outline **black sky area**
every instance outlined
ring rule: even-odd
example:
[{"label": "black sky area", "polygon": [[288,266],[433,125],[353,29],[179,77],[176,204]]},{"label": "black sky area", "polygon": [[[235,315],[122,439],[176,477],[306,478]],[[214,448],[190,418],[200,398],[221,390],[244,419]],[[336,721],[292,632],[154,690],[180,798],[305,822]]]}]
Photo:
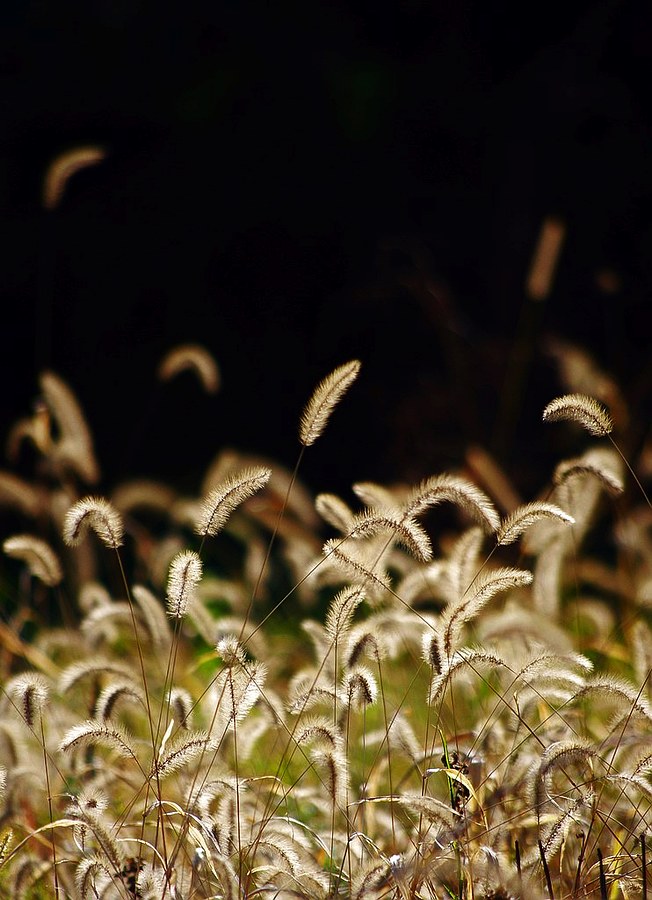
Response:
[{"label": "black sky area", "polygon": [[[9,1],[0,12],[0,215],[2,219],[2,431],[31,408],[40,369],[53,368],[73,385],[89,417],[108,488],[120,477],[146,475],[197,485],[201,470],[222,446],[236,446],[294,464],[298,415],[314,384],[334,366],[356,356],[364,362],[362,376],[305,463],[304,475],[315,490],[340,489],[354,480],[416,478],[455,465],[469,442],[488,444],[506,464],[518,462],[524,444],[536,463],[541,405],[563,390],[543,349],[551,334],[578,343],[618,378],[636,410],[649,413],[652,257],[652,7],[633,2],[575,3],[556,14],[542,7],[471,0],[389,3],[317,2],[298,4],[253,2],[174,4],[172,9],[131,0],[65,3]],[[554,215],[566,222],[567,236],[552,293],[532,320],[524,316],[524,281],[542,220]],[[155,380],[156,365],[168,348],[184,341],[205,343],[222,367],[223,390],[207,399],[189,375],[163,387]],[[71,177],[59,207],[47,212],[41,203],[42,177],[54,156],[87,143],[106,148],[106,160]],[[525,364],[509,369],[518,333],[529,341]],[[508,373],[521,380],[509,416],[503,401]]]}]

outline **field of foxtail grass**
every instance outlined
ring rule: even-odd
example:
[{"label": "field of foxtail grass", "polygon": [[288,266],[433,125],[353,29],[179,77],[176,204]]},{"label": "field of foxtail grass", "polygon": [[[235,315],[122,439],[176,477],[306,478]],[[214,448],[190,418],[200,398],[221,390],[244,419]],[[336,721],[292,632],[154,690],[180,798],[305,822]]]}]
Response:
[{"label": "field of foxtail grass", "polygon": [[[605,406],[569,381],[543,411],[542,429],[573,429],[577,454],[559,462],[530,502],[514,507],[492,462],[434,475],[415,485],[354,484],[351,503],[327,491],[313,499],[299,480],[301,458],[316,440],[328,440],[328,422],[340,403],[354,403],[358,361],[338,367],[315,389],[300,417],[297,470],[229,452],[218,455],[191,497],[159,482],[131,481],[98,496],[99,466],[84,415],[70,387],[51,371],[41,375],[41,403],[9,433],[9,458],[29,458],[32,475],[0,471],[0,503],[4,514],[3,613],[0,630],[0,897],[167,900],[326,898],[432,900],[643,897],[647,889],[646,840],[652,818],[652,631],[652,510],[643,487],[645,464],[620,454],[621,435]],[[170,354],[160,372],[165,379],[189,367],[207,390],[217,389],[217,367],[201,347],[181,347]]]}]

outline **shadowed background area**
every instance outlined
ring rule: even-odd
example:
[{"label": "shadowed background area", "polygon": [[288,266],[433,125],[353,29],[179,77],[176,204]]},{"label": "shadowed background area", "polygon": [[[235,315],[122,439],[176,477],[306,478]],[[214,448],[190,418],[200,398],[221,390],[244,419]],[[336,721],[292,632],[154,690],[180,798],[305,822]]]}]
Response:
[{"label": "shadowed background area", "polygon": [[[222,445],[233,445],[294,463],[298,415],[314,384],[335,365],[356,356],[364,372],[328,431],[307,457],[303,475],[318,490],[341,489],[356,479],[416,478],[458,463],[467,443],[483,443],[526,482],[538,464],[540,409],[561,389],[543,348],[550,334],[584,345],[620,381],[635,411],[649,404],[652,371],[648,357],[652,244],[652,191],[649,41],[652,14],[633,2],[577,3],[562,16],[531,21],[526,7],[505,6],[499,14],[480,0],[454,2],[265,4],[261,3],[199,3],[167,13],[142,2],[14,3],[2,9],[0,187],[3,245],[3,431],[29,408],[39,370],[51,366],[74,386],[89,417],[108,484],[127,475],[163,476],[196,484],[199,471]],[[154,374],[163,353],[181,341],[200,341],[213,351],[222,369],[223,389],[214,399],[205,397],[189,375],[161,387]],[[564,221],[566,234],[551,293],[535,307],[525,299],[524,283],[541,225],[548,215]],[[71,177],[59,206],[46,212],[41,203],[42,178],[52,158],[84,143],[105,147],[106,160]]]}]

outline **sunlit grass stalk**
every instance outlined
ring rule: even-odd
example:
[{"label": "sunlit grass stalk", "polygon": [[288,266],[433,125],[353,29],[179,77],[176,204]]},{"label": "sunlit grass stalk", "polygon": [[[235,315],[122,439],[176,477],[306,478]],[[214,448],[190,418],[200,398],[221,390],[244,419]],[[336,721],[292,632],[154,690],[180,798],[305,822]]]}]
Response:
[{"label": "sunlit grass stalk", "polygon": [[647,850],[646,841],[647,837],[645,831],[640,834],[641,858],[642,886],[642,895],[645,900],[647,900]]},{"label": "sunlit grass stalk", "polygon": [[[48,756],[46,744],[43,716],[39,714],[39,722],[45,780],[46,784],[48,811],[51,824],[55,821],[53,811],[51,785],[50,780]],[[52,844],[53,877],[54,883],[54,894],[55,898],[59,898],[58,864],[57,859],[56,838],[53,831],[51,838]]]},{"label": "sunlit grass stalk", "polygon": [[[158,734],[154,729],[154,721],[143,653],[135,612],[133,599],[118,546],[115,550],[123,586],[127,597],[138,658],[147,709],[147,716],[152,752],[152,760],[156,760]],[[157,839],[160,827],[163,858],[167,860],[166,833],[165,823],[162,817],[163,813],[160,804],[162,796],[161,785],[157,768],[155,765],[156,795],[158,800],[157,831]],[[141,842],[144,838],[146,823],[146,812],[149,805],[149,795],[151,783],[148,778],[146,785],[143,812],[141,820]],[[143,845],[139,843],[139,853]],[[156,838],[154,845],[156,847],[158,842]]]},{"label": "sunlit grass stalk", "polygon": [[[386,750],[388,786],[389,795],[393,797],[393,784],[392,753],[389,732],[391,725],[388,714],[387,703],[381,660],[379,654],[376,654],[376,661],[378,670],[379,682],[379,691],[382,705],[384,725],[386,733],[385,742]],[[390,809],[392,842],[394,847],[396,844],[396,829],[394,815],[394,807],[392,803]]]},{"label": "sunlit grass stalk", "polygon": [[[463,852],[459,841],[456,837],[452,843],[452,848],[455,855],[457,871],[458,886],[457,889],[457,897],[461,900],[465,897],[465,880],[463,862]],[[448,772],[446,776],[449,798],[449,802],[452,809],[456,811],[456,784]],[[442,760],[447,770],[452,770],[452,763],[449,753],[447,740],[442,730],[440,728],[440,737],[442,742],[443,752]]]},{"label": "sunlit grass stalk", "polygon": [[549,900],[554,900],[554,894],[551,875],[548,863],[546,858],[542,841],[539,838],[538,842],[538,846],[548,892]]},{"label": "sunlit grass stalk", "polygon": [[608,896],[603,857],[601,850],[598,847],[597,851],[599,871],[600,896],[601,900],[608,900]]}]

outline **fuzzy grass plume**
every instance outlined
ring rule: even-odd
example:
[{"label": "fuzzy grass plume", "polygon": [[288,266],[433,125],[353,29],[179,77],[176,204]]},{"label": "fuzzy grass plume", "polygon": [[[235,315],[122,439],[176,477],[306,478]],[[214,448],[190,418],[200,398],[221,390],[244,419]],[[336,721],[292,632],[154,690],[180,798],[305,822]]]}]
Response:
[{"label": "fuzzy grass plume", "polygon": [[361,366],[359,361],[353,360],[338,367],[319,383],[307,404],[301,417],[299,436],[301,444],[305,447],[311,446],[322,434],[333,411],[351,385],[358,376]]}]

